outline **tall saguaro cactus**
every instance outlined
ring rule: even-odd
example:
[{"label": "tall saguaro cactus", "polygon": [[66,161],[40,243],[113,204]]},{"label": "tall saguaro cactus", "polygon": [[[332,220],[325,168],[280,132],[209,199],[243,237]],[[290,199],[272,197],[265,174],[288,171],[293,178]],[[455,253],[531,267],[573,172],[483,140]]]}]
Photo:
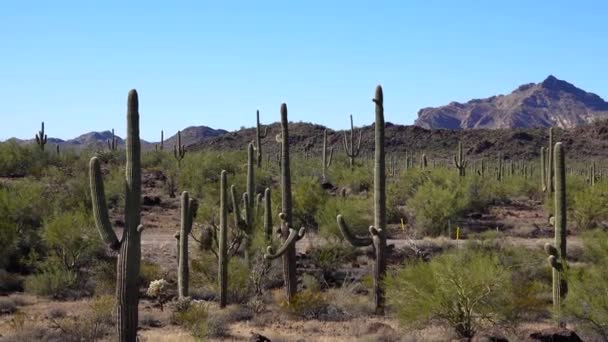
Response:
[{"label": "tall saguaro cactus", "polygon": [[547,171],[546,166],[546,148],[541,146],[540,151],[540,166],[541,184],[541,188],[542,192],[546,192],[547,191],[547,187],[546,180],[547,182],[546,171]]},{"label": "tall saguaro cactus", "polygon": [[552,126],[549,130],[549,144],[547,154],[548,159],[546,164],[547,170],[546,174],[547,178],[546,185],[547,185],[548,193],[551,194],[554,192],[554,155],[553,148],[554,150],[553,141],[553,136],[554,131]]},{"label": "tall saguaro cactus", "polygon": [[126,192],[125,205],[125,227],[120,241],[118,240],[110,222],[105,196],[100,163],[97,157],[93,157],[90,162],[90,184],[94,217],[97,228],[104,242],[111,248],[118,251],[116,295],[117,299],[117,322],[118,340],[122,342],[135,342],[137,337],[138,313],[138,282],[141,254],[141,235],[143,227],[140,223],[141,180],[141,165],[139,127],[138,96],[136,90],[131,90],[128,97],[127,108],[126,170],[125,185]]},{"label": "tall saguaro cactus", "polygon": [[344,238],[356,247],[364,247],[372,245],[375,253],[375,262],[373,271],[374,275],[374,291],[375,309],[377,314],[383,314],[385,301],[384,294],[384,289],[382,284],[386,269],[386,193],[385,189],[386,177],[385,173],[384,128],[383,95],[382,89],[379,84],[376,89],[375,97],[373,100],[375,103],[375,156],[374,179],[374,225],[369,227],[370,237],[359,237],[352,233],[342,215],[337,215],[337,222]]},{"label": "tall saguaro cactus", "polygon": [[553,288],[553,303],[554,311],[559,320],[560,315],[561,301],[565,296],[567,291],[567,284],[561,276],[567,264],[567,242],[567,223],[566,190],[566,178],[565,159],[563,147],[561,143],[557,143],[554,148],[555,168],[555,182],[554,186],[555,194],[555,213],[554,217],[555,241],[554,245],[547,243],[544,248],[548,255],[548,261],[552,268]]},{"label": "tall saguaro cactus", "polygon": [[343,145],[346,153],[349,158],[349,164],[352,169],[355,163],[355,158],[359,156],[362,134],[362,129],[359,130],[359,135],[357,144],[355,147],[354,137],[355,131],[353,123],[353,118],[351,114],[350,117],[351,128],[350,135],[350,146],[347,139],[347,135],[345,132],[344,136]]},{"label": "tall saguaro cactus", "polygon": [[111,134],[112,134],[111,139],[110,138],[107,142],[108,148],[110,151],[114,151],[117,150],[117,140],[115,134],[114,129],[112,129]]},{"label": "tall saguaro cactus", "polygon": [[188,237],[192,230],[193,221],[196,216],[196,212],[198,208],[198,204],[196,200],[189,197],[189,192],[183,191],[181,197],[181,222],[179,235],[178,264],[178,294],[179,298],[189,297],[189,270],[188,247]]},{"label": "tall saguaro cactus", "polygon": [[254,149],[253,144],[249,143],[248,148],[247,175],[247,191],[242,194],[243,212],[239,206],[239,200],[237,196],[235,184],[231,186],[231,193],[235,222],[235,226],[242,231],[245,248],[244,252],[246,261],[249,262],[249,251],[251,240],[251,235],[253,231],[253,215],[256,197],[255,192],[254,155]]},{"label": "tall saguaro cactus", "polygon": [[36,142],[39,147],[43,152],[47,141],[47,136],[45,133],[45,126],[43,121],[41,124],[41,129],[35,136]]},{"label": "tall saguaro cactus", "polygon": [[178,162],[178,166],[181,166],[181,161],[182,161],[184,157],[186,152],[186,148],[185,145],[182,145],[181,138],[181,131],[178,131],[177,136],[177,141],[175,145],[174,146],[174,157]]},{"label": "tall saguaro cactus", "polygon": [[263,223],[266,240],[270,240],[272,237],[272,219],[271,196],[271,192],[270,188],[266,188],[264,194],[264,199],[263,197],[264,205],[264,212]]},{"label": "tall saguaro cactus", "polygon": [[283,103],[280,110],[281,116],[281,128],[282,130],[280,139],[281,145],[281,181],[282,203],[282,211],[279,215],[281,220],[280,233],[283,240],[283,244],[275,253],[272,246],[268,246],[267,253],[263,256],[267,259],[274,259],[282,256],[283,264],[283,273],[286,292],[289,303],[292,303],[297,293],[296,252],[295,243],[303,237],[306,229],[302,228],[298,231],[292,228],[292,205],[291,182],[290,169],[289,146],[289,134],[288,129],[287,106]]},{"label": "tall saguaro cactus", "polygon": [[322,175],[323,181],[326,181],[327,179],[326,175],[327,169],[331,166],[333,154],[333,147],[331,148],[328,156],[327,142],[327,129],[325,129],[323,133],[323,141],[322,162]]},{"label": "tall saguaro cactus", "polygon": [[263,139],[267,137],[268,133],[268,126],[264,127],[264,132],[262,133],[260,122],[259,110],[257,110],[256,113],[256,147],[255,145],[257,152],[257,167],[260,168],[262,167],[262,148],[261,139]]},{"label": "tall saguaro cactus", "polygon": [[227,287],[228,275],[228,250],[227,241],[228,237],[227,228],[227,174],[226,170],[222,170],[220,180],[220,219],[219,228],[218,251],[218,271],[219,293],[220,308],[224,308],[227,303],[227,293],[228,285]]},{"label": "tall saguaro cactus", "polygon": [[459,176],[464,177],[466,174],[466,168],[468,163],[469,162],[464,159],[464,155],[463,151],[462,142],[459,142],[458,145],[457,154],[453,157],[453,161],[455,166],[458,170],[459,174]]}]

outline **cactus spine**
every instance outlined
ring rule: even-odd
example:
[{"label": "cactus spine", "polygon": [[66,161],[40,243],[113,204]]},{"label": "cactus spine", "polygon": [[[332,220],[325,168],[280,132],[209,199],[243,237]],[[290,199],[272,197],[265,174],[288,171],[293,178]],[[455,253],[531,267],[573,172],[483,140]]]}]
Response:
[{"label": "cactus spine", "polygon": [[373,100],[375,103],[375,160],[374,177],[374,225],[370,226],[369,230],[371,237],[358,237],[352,234],[342,215],[337,215],[337,223],[345,239],[351,243],[354,247],[363,247],[372,245],[375,253],[374,274],[374,291],[375,309],[377,314],[383,314],[385,298],[382,283],[386,269],[386,257],[385,253],[386,247],[386,199],[385,184],[386,180],[385,169],[384,133],[383,93],[380,84],[376,89],[375,97]]},{"label": "cactus spine", "polygon": [[179,298],[189,297],[189,272],[188,249],[188,237],[192,230],[193,221],[195,217],[198,206],[196,200],[189,197],[189,192],[184,191],[181,196],[181,222],[178,242],[179,246],[178,253],[178,294]]},{"label": "cactus spine", "polygon": [[182,145],[181,138],[181,131],[178,131],[177,136],[177,142],[174,146],[174,157],[178,162],[178,166],[181,166],[181,161],[182,161],[184,157],[186,152],[186,148],[185,145]]},{"label": "cactus spine", "polygon": [[555,228],[555,241],[554,245],[547,243],[544,248],[548,255],[548,261],[552,268],[553,288],[553,302],[554,312],[559,320],[561,304],[561,300],[565,297],[567,290],[567,284],[562,277],[562,273],[566,267],[567,263],[566,245],[567,235],[566,181],[565,158],[563,147],[561,143],[557,143],[554,150],[555,166],[555,182],[554,187],[555,193],[554,197],[555,203],[554,228]]},{"label": "cactus spine", "polygon": [[268,131],[268,126],[265,126],[263,134],[262,132],[260,122],[259,111],[260,110],[256,111],[256,139],[257,161],[257,167],[260,168],[262,167],[262,148],[261,139],[263,139],[267,137]]},{"label": "cactus spine", "polygon": [[224,308],[227,303],[228,260],[227,231],[227,174],[226,170],[221,171],[220,190],[220,214],[218,250],[218,271],[219,293],[220,308]]},{"label": "cactus spine", "polygon": [[281,180],[282,202],[282,211],[279,215],[281,222],[281,226],[280,233],[283,240],[283,245],[275,253],[272,246],[268,246],[266,255],[264,255],[265,259],[274,259],[282,256],[283,264],[283,273],[287,298],[290,304],[292,303],[297,293],[296,252],[295,243],[303,237],[306,229],[302,228],[297,232],[292,227],[292,208],[291,185],[290,169],[289,148],[289,139],[287,109],[287,105],[283,103],[280,110],[281,118],[281,127],[282,131],[281,136]]},{"label": "cactus spine", "polygon": [[117,150],[117,141],[114,130],[113,128],[111,132],[112,136],[111,139],[108,139],[107,144],[109,150],[112,151],[113,151]]},{"label": "cactus spine", "polygon": [[41,124],[41,130],[35,136],[36,142],[39,147],[43,152],[47,141],[47,136],[45,133],[45,126],[43,121]]},{"label": "cactus spine", "polygon": [[453,157],[453,161],[455,166],[458,170],[459,174],[459,176],[464,177],[466,174],[466,168],[468,163],[469,162],[464,159],[464,155],[463,151],[462,142],[459,142],[458,145],[457,154]]},{"label": "cactus spine", "polygon": [[329,155],[328,157],[327,144],[327,129],[325,129],[323,133],[323,141],[322,162],[322,175],[323,181],[327,181],[326,173],[327,169],[331,166],[333,154],[333,146],[330,150]]},{"label": "cactus spine", "polygon": [[127,112],[126,168],[125,226],[121,240],[119,242],[111,225],[105,200],[105,195],[99,159],[94,156],[90,162],[90,184],[94,217],[97,228],[104,242],[111,248],[118,251],[116,295],[117,299],[117,324],[118,340],[122,342],[134,342],[137,338],[138,312],[138,278],[140,266],[141,250],[141,235],[143,227],[140,223],[141,180],[141,169],[139,127],[138,97],[136,90],[131,90],[128,97]]},{"label": "cactus spine", "polygon": [[343,145],[346,153],[349,158],[349,164],[352,170],[355,163],[355,158],[359,156],[362,134],[362,129],[359,130],[359,135],[358,142],[355,148],[354,141],[354,136],[355,132],[352,115],[350,115],[351,130],[350,133],[350,146],[345,132],[344,136]]}]

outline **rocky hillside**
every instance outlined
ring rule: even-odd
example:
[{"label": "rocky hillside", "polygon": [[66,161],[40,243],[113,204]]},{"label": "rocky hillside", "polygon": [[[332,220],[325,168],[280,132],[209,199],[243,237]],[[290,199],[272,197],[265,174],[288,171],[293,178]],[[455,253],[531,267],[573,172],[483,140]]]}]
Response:
[{"label": "rocky hillside", "polygon": [[429,129],[433,128],[458,129],[483,128],[489,129],[547,127],[554,126],[562,128],[572,128],[582,124],[590,123],[597,119],[608,118],[608,103],[596,94],[586,92],[565,81],[550,76],[540,83],[532,83],[520,86],[510,94],[494,96],[486,99],[477,99],[464,103],[453,102],[445,106],[434,108],[424,108],[419,111],[415,125]]}]

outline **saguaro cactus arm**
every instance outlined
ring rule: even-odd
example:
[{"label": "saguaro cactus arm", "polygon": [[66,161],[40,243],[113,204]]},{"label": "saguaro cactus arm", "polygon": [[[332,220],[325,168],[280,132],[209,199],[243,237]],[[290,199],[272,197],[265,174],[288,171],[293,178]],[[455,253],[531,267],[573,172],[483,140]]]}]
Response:
[{"label": "saguaro cactus arm", "polygon": [[344,238],[352,245],[356,247],[364,247],[372,245],[373,241],[370,237],[358,237],[352,233],[350,229],[344,219],[342,215],[337,215],[337,223],[340,230]]},{"label": "saguaro cactus arm", "polygon": [[106,202],[104,188],[99,159],[97,157],[93,157],[90,161],[89,167],[90,171],[90,185],[93,209],[93,213],[96,226],[104,243],[114,250],[118,250],[120,247],[120,243],[111,225]]},{"label": "saguaro cactus arm", "polygon": [[281,257],[288,251],[291,246],[304,237],[306,229],[303,227],[298,231],[288,226],[287,218],[285,214],[281,213],[279,216],[282,222],[281,225],[285,228],[281,230],[284,231],[287,227],[289,230],[289,234],[287,238],[283,242],[283,243],[276,253],[275,252],[271,245],[267,247],[267,252],[264,256],[265,259],[275,259]]}]

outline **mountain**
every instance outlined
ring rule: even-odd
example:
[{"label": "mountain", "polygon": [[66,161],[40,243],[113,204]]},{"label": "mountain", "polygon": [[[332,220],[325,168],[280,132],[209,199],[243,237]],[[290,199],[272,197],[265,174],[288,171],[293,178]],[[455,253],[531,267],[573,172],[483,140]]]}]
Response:
[{"label": "mountain", "polygon": [[[187,146],[192,145],[198,143],[207,139],[223,135],[228,131],[221,129],[215,129],[205,126],[191,126],[181,130],[181,144]],[[177,133],[164,141],[164,148],[172,148],[177,142]]]},{"label": "mountain", "polygon": [[446,129],[459,129],[482,128],[494,129],[503,128],[524,128],[556,126],[562,128],[571,128],[600,119],[608,117],[608,103],[596,94],[586,92],[565,81],[556,78],[551,75],[542,82],[526,84],[519,87],[510,94],[494,96],[484,99],[475,99],[465,103],[452,102],[445,106],[434,108],[424,108],[419,111],[415,125],[429,129],[441,128]]}]

